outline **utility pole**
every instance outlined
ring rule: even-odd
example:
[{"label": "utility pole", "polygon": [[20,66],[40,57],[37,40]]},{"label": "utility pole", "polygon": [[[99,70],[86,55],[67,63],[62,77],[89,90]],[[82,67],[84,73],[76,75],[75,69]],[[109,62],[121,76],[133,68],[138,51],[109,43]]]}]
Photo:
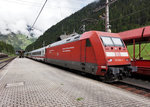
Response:
[{"label": "utility pole", "polygon": [[105,30],[106,32],[110,32],[109,26],[110,28],[109,21],[109,0],[106,0],[106,9],[105,7],[106,11],[105,22]]},{"label": "utility pole", "polygon": [[109,5],[110,5],[116,2],[118,0],[110,0],[110,3],[109,0],[106,0],[106,4],[102,6],[100,6],[100,7],[95,9],[93,12],[97,12],[104,8],[105,8],[105,17],[104,15],[105,21],[105,31],[107,32],[111,32],[110,28],[109,17]]},{"label": "utility pole", "polygon": [[85,31],[85,27],[86,27],[84,23],[82,30],[84,34]]},{"label": "utility pole", "polygon": [[43,45],[44,48],[45,44],[45,42],[44,40],[42,45]]}]

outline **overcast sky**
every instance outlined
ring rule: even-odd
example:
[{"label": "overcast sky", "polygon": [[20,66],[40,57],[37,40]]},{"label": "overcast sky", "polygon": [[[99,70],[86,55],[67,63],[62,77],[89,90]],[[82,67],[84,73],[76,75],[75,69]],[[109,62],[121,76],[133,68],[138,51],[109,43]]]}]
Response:
[{"label": "overcast sky", "polygon": [[[46,0],[0,0],[0,31],[2,34],[6,34],[10,33],[10,30],[15,33],[16,33],[19,31],[24,34],[27,35],[29,35],[29,33],[26,28],[27,28],[26,25],[28,25],[32,26],[32,25],[40,10],[45,1]],[[77,11],[78,10],[82,8],[88,4],[97,0],[48,0],[48,1],[38,20],[34,27],[38,30],[34,30],[34,32],[36,35],[36,37],[40,36],[43,32],[60,21],[61,20]]]}]

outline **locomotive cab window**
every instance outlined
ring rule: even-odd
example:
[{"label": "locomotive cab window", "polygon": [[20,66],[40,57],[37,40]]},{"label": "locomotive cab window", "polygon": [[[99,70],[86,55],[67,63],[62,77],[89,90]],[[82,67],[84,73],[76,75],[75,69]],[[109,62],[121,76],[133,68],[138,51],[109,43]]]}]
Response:
[{"label": "locomotive cab window", "polygon": [[105,47],[106,46],[119,46],[124,47],[123,41],[119,38],[115,37],[110,37],[102,36],[101,39]]},{"label": "locomotive cab window", "polygon": [[115,46],[119,46],[124,47],[123,41],[119,38],[112,38],[113,42]]},{"label": "locomotive cab window", "polygon": [[113,46],[114,45],[110,37],[101,37],[102,40],[104,45],[107,46]]},{"label": "locomotive cab window", "polygon": [[86,39],[86,47],[91,47],[91,43],[89,39]]}]

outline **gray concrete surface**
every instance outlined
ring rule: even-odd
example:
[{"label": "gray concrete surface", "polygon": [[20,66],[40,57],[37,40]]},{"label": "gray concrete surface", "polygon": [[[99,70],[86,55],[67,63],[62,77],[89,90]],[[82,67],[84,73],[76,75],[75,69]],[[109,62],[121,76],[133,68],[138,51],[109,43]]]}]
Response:
[{"label": "gray concrete surface", "polygon": [[14,60],[0,72],[0,107],[150,107],[150,99],[146,98],[142,96],[138,95],[132,93],[101,82],[84,77],[53,67],[49,65],[43,64],[29,59],[23,58],[21,59],[17,58]]}]

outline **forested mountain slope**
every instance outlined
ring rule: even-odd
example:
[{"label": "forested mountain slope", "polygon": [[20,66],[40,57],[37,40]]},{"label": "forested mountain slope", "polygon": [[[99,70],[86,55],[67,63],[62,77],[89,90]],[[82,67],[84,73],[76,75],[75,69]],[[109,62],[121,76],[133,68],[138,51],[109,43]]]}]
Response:
[{"label": "forested mountain slope", "polygon": [[15,54],[15,51],[13,46],[2,41],[0,41],[0,53],[13,54]]}]

